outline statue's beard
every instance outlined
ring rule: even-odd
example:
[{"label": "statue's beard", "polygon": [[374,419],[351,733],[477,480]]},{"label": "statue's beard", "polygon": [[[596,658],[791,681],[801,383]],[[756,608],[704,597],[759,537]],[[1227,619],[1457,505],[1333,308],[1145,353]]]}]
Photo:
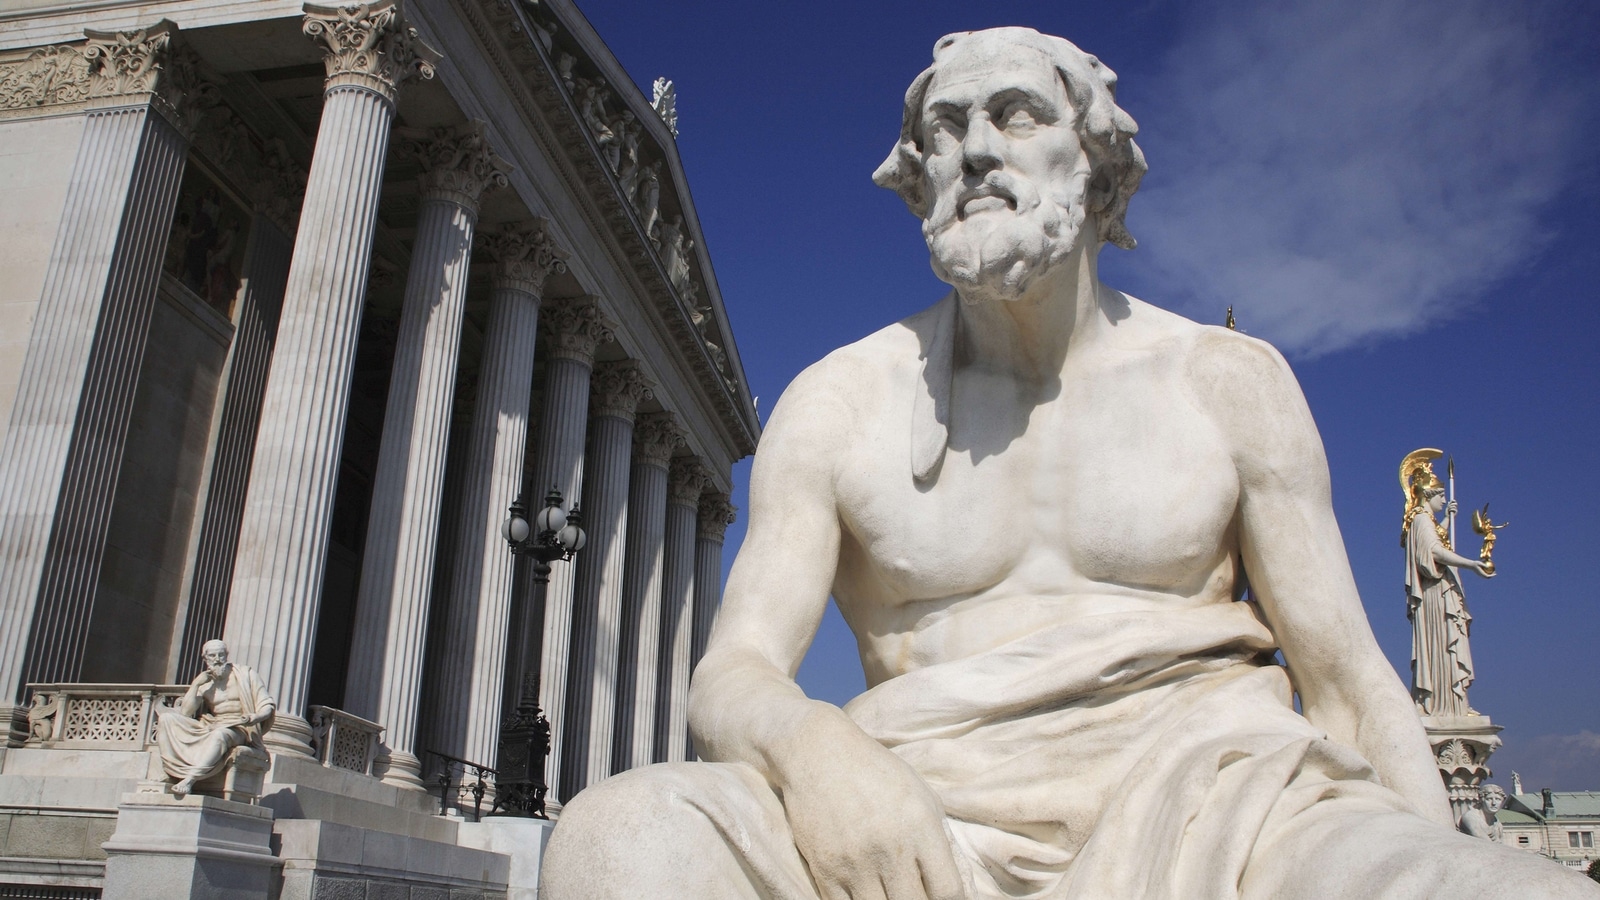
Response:
[{"label": "statue's beard", "polygon": [[1032,186],[993,171],[987,180],[1014,198],[1015,208],[985,209],[963,220],[957,213],[955,197],[940,198],[922,226],[936,276],[955,287],[964,301],[971,303],[1018,299],[1027,294],[1034,284],[1072,253],[1081,238],[1086,216],[1082,177],[1070,178],[1060,189],[1041,196]]},{"label": "statue's beard", "polygon": [[212,676],[219,679],[224,676],[229,666],[227,662],[207,664],[207,669]]}]

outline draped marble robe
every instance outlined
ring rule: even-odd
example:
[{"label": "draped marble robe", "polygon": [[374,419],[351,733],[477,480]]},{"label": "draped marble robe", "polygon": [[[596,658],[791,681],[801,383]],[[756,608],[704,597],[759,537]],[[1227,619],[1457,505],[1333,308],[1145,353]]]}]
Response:
[{"label": "draped marble robe", "polygon": [[271,719],[251,725],[240,725],[265,709],[276,707],[260,675],[248,666],[232,663],[227,674],[229,687],[240,708],[238,712],[218,712],[220,686],[215,679],[197,691],[193,685],[173,709],[158,709],[158,741],[164,770],[169,777],[180,780],[202,781],[220,772],[234,747],[248,745],[264,751],[261,735],[271,724]]}]

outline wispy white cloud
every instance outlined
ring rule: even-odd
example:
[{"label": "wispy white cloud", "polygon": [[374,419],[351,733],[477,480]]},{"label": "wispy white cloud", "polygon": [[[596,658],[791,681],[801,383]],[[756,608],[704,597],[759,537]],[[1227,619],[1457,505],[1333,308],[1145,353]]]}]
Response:
[{"label": "wispy white cloud", "polygon": [[1525,792],[1536,792],[1544,788],[1559,790],[1600,790],[1600,734],[1585,730],[1575,734],[1548,734],[1524,740],[1508,738],[1504,747],[1490,759],[1495,773],[1494,781],[1509,788],[1513,771],[1520,774]]},{"label": "wispy white cloud", "polygon": [[1210,5],[1192,18],[1165,63],[1158,97],[1139,106],[1152,171],[1129,219],[1150,275],[1149,297],[1211,321],[1232,303],[1246,328],[1301,356],[1316,355],[1424,328],[1469,308],[1542,243],[1541,210],[1567,183],[1577,86],[1560,86],[1540,72],[1540,36],[1506,7],[1476,0],[1329,0],[1313,3],[1248,0]]}]

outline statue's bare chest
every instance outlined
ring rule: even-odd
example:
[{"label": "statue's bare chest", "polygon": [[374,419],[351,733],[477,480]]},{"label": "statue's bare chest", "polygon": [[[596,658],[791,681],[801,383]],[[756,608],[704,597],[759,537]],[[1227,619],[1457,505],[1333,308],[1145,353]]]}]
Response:
[{"label": "statue's bare chest", "polygon": [[1094,592],[1108,586],[1188,593],[1213,570],[1232,545],[1232,523],[1239,490],[1229,447],[1175,378],[1140,370],[1065,384],[1039,403],[999,378],[959,378],[952,395],[948,450],[935,478],[919,486],[910,475],[909,406],[880,418],[853,450],[838,484],[846,535],[838,587],[845,594],[869,592],[891,602],[950,597],[996,590],[1023,592]]}]

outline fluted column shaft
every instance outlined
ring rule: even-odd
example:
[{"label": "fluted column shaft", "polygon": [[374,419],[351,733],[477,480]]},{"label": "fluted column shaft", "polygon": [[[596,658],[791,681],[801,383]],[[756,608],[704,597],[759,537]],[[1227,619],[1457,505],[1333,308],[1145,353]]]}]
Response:
[{"label": "fluted column shaft", "polygon": [[670,412],[641,415],[635,426],[633,464],[629,479],[628,528],[623,585],[624,589],[618,667],[612,774],[652,762],[660,633],[662,580],[669,465],[672,452],[686,441]]},{"label": "fluted column shaft", "polygon": [[433,581],[442,491],[472,243],[480,195],[492,182],[505,180],[483,138],[481,124],[461,129],[440,129],[403,141],[404,148],[423,163],[422,195],[390,381],[364,551],[344,700],[347,710],[385,725],[384,779],[398,786],[421,790],[420,763],[414,753],[428,607]]},{"label": "fluted column shaft", "polygon": [[566,759],[559,794],[564,803],[580,790],[610,775],[624,564],[628,526],[628,488],[633,441],[634,417],[638,402],[652,395],[637,362],[627,361],[596,366],[588,450],[585,461],[584,522],[589,534],[588,545],[577,557],[570,643],[565,740]]},{"label": "fluted column shaft", "polygon": [[521,490],[542,284],[549,273],[563,268],[541,227],[532,231],[508,229],[480,241],[496,263],[484,349],[456,516],[447,526],[453,530],[454,558],[445,600],[445,615],[431,691],[429,738],[432,745],[466,759],[494,764],[514,559],[500,533],[508,505]]},{"label": "fluted column shaft", "polygon": [[[695,551],[694,606],[690,655],[690,668],[696,667],[703,656],[721,598],[724,537],[726,528],[734,519],[736,509],[728,501],[727,495],[719,493],[702,494],[700,503]],[[691,740],[685,748],[686,758],[693,760],[696,756]],[[687,728],[682,734],[687,741]]]},{"label": "fluted column shaft", "polygon": [[223,632],[239,533],[257,431],[293,244],[292,238],[265,216],[257,216],[252,226],[243,269],[240,309],[227,367],[222,414],[217,433],[184,605],[183,629],[175,659],[178,665],[176,679],[187,680],[200,664],[203,644]]},{"label": "fluted column shaft", "polygon": [[[528,499],[535,503],[553,486],[562,492],[569,507],[581,496],[593,360],[598,345],[613,339],[612,326],[600,310],[596,297],[583,297],[546,304],[541,314],[549,351],[533,479],[527,487]],[[544,618],[539,665],[539,702],[551,725],[551,749],[547,767],[550,785],[557,785],[565,762],[562,751],[566,720],[568,656],[572,624],[573,567],[569,564],[554,564],[544,595]]]},{"label": "fluted column shaft", "polygon": [[77,681],[162,260],[187,149],[186,123],[191,123],[202,98],[195,57],[173,45],[177,28],[164,22],[147,30],[119,34],[89,33],[91,101],[40,297],[0,460],[0,702],[20,701],[28,681]]},{"label": "fluted column shaft", "polygon": [[669,472],[668,497],[665,522],[659,644],[661,655],[657,673],[655,727],[651,759],[656,762],[684,762],[687,745],[687,700],[691,669],[691,646],[694,605],[695,548],[699,498],[709,479],[709,473],[699,461],[692,458],[673,459]]},{"label": "fluted column shaft", "polygon": [[309,756],[309,728],[303,718],[354,359],[397,84],[407,69],[430,71],[413,30],[405,27],[392,3],[380,2],[349,11],[307,6],[306,32],[327,42],[327,85],[263,408],[241,530],[225,636],[235,654],[259,668],[280,706],[267,741],[276,752]]}]

